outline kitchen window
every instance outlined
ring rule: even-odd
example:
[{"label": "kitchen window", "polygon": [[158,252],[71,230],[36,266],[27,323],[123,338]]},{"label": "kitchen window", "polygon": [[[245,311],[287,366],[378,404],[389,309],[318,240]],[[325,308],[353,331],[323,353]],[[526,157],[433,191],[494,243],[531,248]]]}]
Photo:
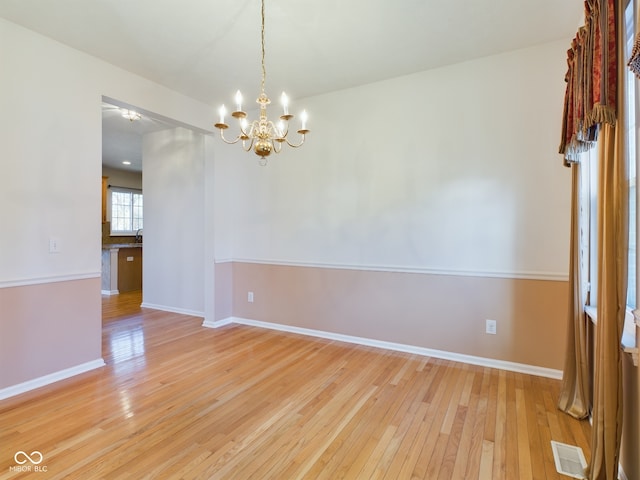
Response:
[{"label": "kitchen window", "polygon": [[110,195],[111,203],[111,235],[136,235],[139,230],[143,228],[143,194],[137,190],[112,187]]}]

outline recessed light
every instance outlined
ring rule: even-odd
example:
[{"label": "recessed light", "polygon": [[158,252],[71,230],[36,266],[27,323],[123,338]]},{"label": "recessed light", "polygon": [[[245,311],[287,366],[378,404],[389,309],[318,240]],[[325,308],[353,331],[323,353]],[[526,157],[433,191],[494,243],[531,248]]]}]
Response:
[{"label": "recessed light", "polygon": [[126,161],[126,160],[122,162],[122,164],[127,165],[131,165],[131,162],[130,161]]}]

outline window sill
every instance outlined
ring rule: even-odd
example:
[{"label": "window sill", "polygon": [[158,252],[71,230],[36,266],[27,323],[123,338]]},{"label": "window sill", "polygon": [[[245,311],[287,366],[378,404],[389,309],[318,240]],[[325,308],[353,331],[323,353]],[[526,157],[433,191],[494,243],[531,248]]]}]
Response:
[{"label": "window sill", "polygon": [[[638,366],[639,349],[636,343],[635,331],[625,328],[622,335],[621,344],[623,351],[631,356],[633,360],[634,366]],[[632,325],[635,323],[636,327],[640,328],[640,310],[635,310],[632,312],[627,310],[627,317],[625,320],[625,325]],[[597,324],[597,308],[592,306],[585,306],[584,311],[594,324]]]}]

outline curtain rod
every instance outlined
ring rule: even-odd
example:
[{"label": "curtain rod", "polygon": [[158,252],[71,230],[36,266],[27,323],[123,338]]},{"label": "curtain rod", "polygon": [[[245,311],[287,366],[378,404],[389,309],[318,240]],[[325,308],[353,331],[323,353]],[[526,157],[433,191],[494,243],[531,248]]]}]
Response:
[{"label": "curtain rod", "polygon": [[129,187],[120,186],[108,184],[108,188],[117,188],[129,190],[142,191],[142,189],[135,188]]}]

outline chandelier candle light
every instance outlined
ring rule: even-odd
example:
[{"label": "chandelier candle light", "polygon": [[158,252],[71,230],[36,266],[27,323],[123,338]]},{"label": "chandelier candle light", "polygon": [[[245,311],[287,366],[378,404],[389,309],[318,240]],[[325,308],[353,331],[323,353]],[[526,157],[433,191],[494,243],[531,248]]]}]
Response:
[{"label": "chandelier candle light", "polygon": [[234,144],[241,140],[245,151],[249,151],[253,148],[254,152],[261,157],[261,164],[266,165],[266,159],[272,152],[280,153],[283,143],[295,148],[299,147],[305,142],[305,136],[309,131],[306,126],[307,114],[305,109],[300,115],[301,127],[297,132],[301,137],[299,143],[291,143],[287,137],[289,130],[289,121],[295,117],[289,113],[289,103],[287,95],[283,92],[281,96],[281,101],[283,112],[277,124],[267,118],[267,107],[271,102],[265,92],[265,80],[266,76],[265,59],[265,15],[264,0],[262,0],[261,17],[262,73],[261,92],[256,101],[260,106],[260,116],[258,120],[253,120],[250,124],[247,118],[247,114],[242,109],[243,97],[239,90],[235,94],[235,111],[231,112],[232,117],[238,119],[240,132],[234,140],[227,140],[224,136],[224,130],[230,127],[225,122],[226,109],[223,104],[219,110],[220,120],[214,126],[219,129],[222,140],[229,144]]}]

